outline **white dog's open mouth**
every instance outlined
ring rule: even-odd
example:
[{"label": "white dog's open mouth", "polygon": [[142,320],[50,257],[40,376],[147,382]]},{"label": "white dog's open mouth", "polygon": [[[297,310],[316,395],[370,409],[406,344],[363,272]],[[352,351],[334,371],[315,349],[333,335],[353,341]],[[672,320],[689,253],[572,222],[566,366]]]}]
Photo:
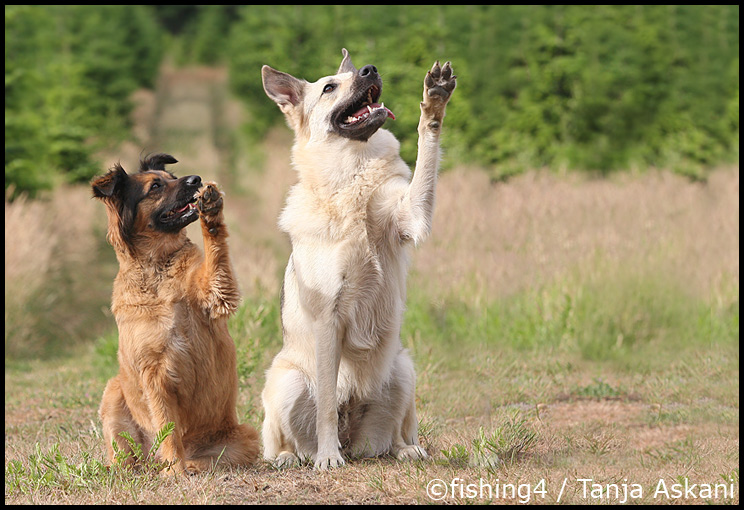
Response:
[{"label": "white dog's open mouth", "polygon": [[351,125],[364,120],[377,111],[382,111],[386,112],[386,116],[394,120],[395,118],[394,113],[384,106],[384,103],[373,103],[367,105],[345,119],[344,124]]},{"label": "white dog's open mouth", "polygon": [[392,111],[384,106],[384,103],[377,103],[381,94],[381,88],[375,85],[371,85],[367,90],[365,95],[361,97],[359,101],[354,102],[349,108],[347,108],[341,116],[341,124],[348,126],[354,125],[364,121],[370,117],[379,113],[384,113],[385,118],[396,119]]}]

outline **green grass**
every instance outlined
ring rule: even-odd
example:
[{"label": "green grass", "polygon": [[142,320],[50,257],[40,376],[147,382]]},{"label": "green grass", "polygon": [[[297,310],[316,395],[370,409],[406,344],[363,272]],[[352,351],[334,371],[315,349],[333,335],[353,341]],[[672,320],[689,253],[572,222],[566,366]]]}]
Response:
[{"label": "green grass", "polygon": [[79,462],[66,457],[61,453],[59,443],[54,443],[45,451],[37,441],[34,446],[34,453],[29,455],[27,461],[11,460],[6,464],[6,491],[11,495],[17,492],[29,494],[43,490],[59,490],[67,492],[77,490],[90,490],[95,487],[103,488],[118,483],[130,483],[136,475],[132,467],[124,464],[131,456],[141,463],[140,472],[153,472],[162,467],[155,460],[154,456],[164,441],[174,430],[174,423],[170,422],[158,433],[147,455],[143,456],[142,445],[138,443],[126,432],[119,434],[128,441],[130,451],[120,450],[115,441],[112,442],[116,459],[112,466],[108,467],[88,451],[81,452]]},{"label": "green grass", "polygon": [[[651,367],[656,362],[665,362],[682,351],[704,349],[716,346],[727,348],[738,346],[739,324],[738,298],[728,307],[719,309],[697,298],[688,296],[675,285],[651,280],[642,275],[622,274],[602,282],[576,283],[565,280],[490,303],[478,310],[454,299],[437,303],[428,302],[425,296],[411,295],[402,336],[433,345],[441,349],[471,347],[518,350],[522,352],[539,351],[569,354],[579,360],[616,363],[637,369],[639,361]],[[458,356],[466,365],[468,359]]]},{"label": "green grass", "polygon": [[709,398],[721,405],[738,407],[738,387],[732,384],[731,378],[738,381],[739,323],[738,296],[730,306],[719,307],[687,295],[671,284],[639,277],[625,271],[602,282],[584,283],[564,280],[475,308],[453,299],[435,303],[414,291],[410,293],[402,335],[404,345],[413,351],[418,372],[419,386],[434,386],[437,400],[445,399],[455,412],[474,414],[493,407],[515,403],[537,404],[559,400],[582,398],[632,400],[664,405],[673,402],[691,403]]}]

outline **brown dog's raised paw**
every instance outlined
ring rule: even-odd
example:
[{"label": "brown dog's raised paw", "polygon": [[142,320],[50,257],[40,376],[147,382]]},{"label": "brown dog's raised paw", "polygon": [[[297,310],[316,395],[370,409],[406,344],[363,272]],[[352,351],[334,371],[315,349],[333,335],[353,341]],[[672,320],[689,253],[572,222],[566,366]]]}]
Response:
[{"label": "brown dog's raised paw", "polygon": [[216,183],[212,182],[206,182],[202,188],[196,193],[197,203],[197,208],[202,216],[206,215],[211,216],[217,214],[223,207],[222,191],[221,193]]}]

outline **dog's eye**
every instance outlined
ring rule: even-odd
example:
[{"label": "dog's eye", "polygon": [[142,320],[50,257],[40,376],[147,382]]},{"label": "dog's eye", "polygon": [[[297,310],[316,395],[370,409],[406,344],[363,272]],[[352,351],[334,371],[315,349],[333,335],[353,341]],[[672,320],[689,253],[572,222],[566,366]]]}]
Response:
[{"label": "dog's eye", "polygon": [[327,93],[333,91],[336,87],[336,85],[334,84],[328,84],[324,87],[323,92],[323,93]]},{"label": "dog's eye", "polygon": [[161,184],[157,182],[154,182],[151,186],[150,191],[153,191],[161,187]]}]

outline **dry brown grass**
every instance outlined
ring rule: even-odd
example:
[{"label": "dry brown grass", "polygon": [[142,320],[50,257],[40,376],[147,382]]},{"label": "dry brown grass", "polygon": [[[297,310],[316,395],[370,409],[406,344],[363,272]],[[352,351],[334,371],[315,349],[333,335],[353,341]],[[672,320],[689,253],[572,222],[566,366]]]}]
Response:
[{"label": "dry brown grass", "polygon": [[646,267],[685,284],[691,294],[730,301],[733,287],[739,286],[739,171],[737,166],[713,172],[707,183],[695,183],[667,171],[649,172],[638,176],[624,173],[610,179],[596,179],[576,174],[559,177],[547,172],[531,172],[504,182],[490,183],[486,173],[459,168],[440,177],[432,238],[415,253],[412,284],[424,288],[432,295],[462,294],[462,289],[470,289],[473,301],[509,295],[554,279],[581,267],[587,279],[594,272],[622,263]]},{"label": "dry brown grass", "polygon": [[[28,200],[24,195],[12,202],[5,200],[5,340],[6,356],[43,354],[49,340],[49,336],[40,336],[35,329],[39,324],[38,315],[61,305],[66,309],[66,317],[57,317],[60,336],[77,337],[81,319],[61,303],[69,293],[83,294],[98,291],[87,286],[86,277],[67,279],[67,270],[84,271],[96,262],[98,241],[95,236],[105,228],[87,189],[79,186],[64,186],[35,200]],[[60,278],[68,281],[70,286],[62,289],[59,284]],[[54,320],[51,314],[43,320]]]},{"label": "dry brown grass", "polygon": [[[435,480],[468,484],[526,484],[539,489],[540,480],[545,480],[546,497],[533,493],[531,503],[556,503],[564,478],[568,486],[560,501],[567,504],[620,503],[617,499],[594,500],[582,494],[580,478],[591,478],[597,483],[640,483],[644,488],[643,497],[630,500],[635,503],[705,503],[701,500],[667,500],[653,497],[653,489],[662,477],[670,485],[680,476],[688,476],[692,483],[722,483],[722,477],[738,465],[738,424],[721,422],[712,428],[710,423],[667,423],[655,420],[656,408],[639,402],[580,400],[542,405],[539,415],[525,408],[509,407],[495,410],[485,415],[442,421],[440,408],[436,416],[422,415],[422,440],[433,459],[425,462],[401,463],[389,458],[354,461],[332,472],[318,472],[307,466],[280,471],[263,462],[249,468],[218,470],[192,477],[166,478],[140,473],[105,483],[89,479],[87,488],[74,487],[42,488],[24,495],[17,490],[9,496],[6,480],[6,504],[425,504],[435,502],[426,489]],[[73,391],[51,390],[52,384],[22,404],[15,400],[32,390],[14,387],[10,414],[6,414],[6,459],[25,459],[34,454],[33,442],[39,442],[44,452],[55,442],[61,442],[60,454],[76,463],[81,461],[81,452],[101,449],[92,384],[79,379],[80,374],[63,370],[35,376],[35,382],[71,385],[81,395],[77,405],[59,400],[61,396],[73,398]],[[489,432],[508,423],[515,414],[525,418],[524,425],[538,436],[535,444],[514,460],[495,467],[473,464],[471,455],[461,463],[442,454],[459,444],[472,454],[472,443],[481,428]],[[441,503],[519,503],[519,498],[449,493]],[[736,496],[719,501],[738,502],[738,483]]]}]

